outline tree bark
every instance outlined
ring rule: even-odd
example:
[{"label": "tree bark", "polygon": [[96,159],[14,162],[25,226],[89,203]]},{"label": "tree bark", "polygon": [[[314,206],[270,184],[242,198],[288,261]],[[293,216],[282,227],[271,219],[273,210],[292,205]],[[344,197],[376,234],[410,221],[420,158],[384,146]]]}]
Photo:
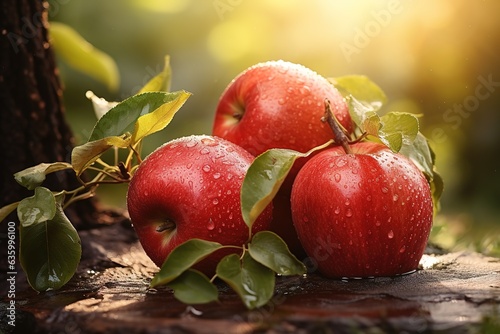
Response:
[{"label": "tree bark", "polygon": [[[69,161],[73,142],[73,134],[66,120],[62,100],[62,87],[60,82],[54,54],[48,38],[48,2],[39,0],[2,0],[0,8],[0,150],[2,157],[2,167],[0,171],[0,207],[33,194],[14,182],[13,174],[28,167],[44,162]],[[83,227],[94,220],[95,206],[93,202],[87,200],[70,207],[66,214],[77,228]],[[71,172],[59,172],[48,177],[43,185],[52,190],[73,189],[77,182]],[[8,220],[15,220],[17,215],[13,214]]]}]

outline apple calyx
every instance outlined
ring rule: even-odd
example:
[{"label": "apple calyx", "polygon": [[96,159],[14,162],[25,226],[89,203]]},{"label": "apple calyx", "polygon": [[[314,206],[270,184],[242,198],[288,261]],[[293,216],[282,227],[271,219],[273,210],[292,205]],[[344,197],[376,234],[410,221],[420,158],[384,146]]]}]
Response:
[{"label": "apple calyx", "polygon": [[156,227],[156,232],[161,233],[166,231],[170,231],[168,232],[175,230],[176,226],[176,223],[173,221],[169,219],[166,219],[166,220]]},{"label": "apple calyx", "polygon": [[346,153],[347,154],[353,154],[353,152],[349,145],[354,144],[360,141],[365,138],[367,134],[365,132],[358,138],[352,141],[348,132],[342,125],[338,120],[331,108],[330,101],[326,98],[324,102],[325,106],[325,113],[321,120],[323,122],[327,122],[331,128],[334,134],[334,139],[336,143],[341,145]]}]

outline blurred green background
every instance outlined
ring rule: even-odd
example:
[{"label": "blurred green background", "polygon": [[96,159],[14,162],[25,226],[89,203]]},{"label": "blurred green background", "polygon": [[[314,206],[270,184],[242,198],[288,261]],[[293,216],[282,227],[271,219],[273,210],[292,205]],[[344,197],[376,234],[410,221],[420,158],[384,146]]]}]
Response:
[{"label": "blurred green background", "polygon": [[[302,64],[327,77],[355,74],[364,74],[380,85],[390,99],[386,110],[397,110],[423,114],[421,130],[430,140],[438,158],[437,165],[445,181],[441,212],[435,221],[432,238],[442,246],[455,249],[469,248],[500,256],[500,109],[500,19],[500,2],[495,0],[471,1],[464,0],[408,1],[256,0],[110,0],[104,1],[50,0],[49,20],[67,23],[96,47],[110,55],[117,63],[121,75],[120,88],[115,92],[110,91],[102,84],[60,62],[61,73],[65,87],[65,103],[69,119],[79,142],[86,140],[96,120],[85,93],[88,89],[108,100],[121,100],[130,96],[162,69],[164,56],[169,54],[173,73],[172,90],[183,89],[194,93],[166,130],[146,141],[146,153],[170,139],[186,135],[210,133],[215,110],[220,94],[233,77],[249,66],[267,60],[282,59]],[[109,204],[123,206],[126,198],[103,191],[100,196]]]}]

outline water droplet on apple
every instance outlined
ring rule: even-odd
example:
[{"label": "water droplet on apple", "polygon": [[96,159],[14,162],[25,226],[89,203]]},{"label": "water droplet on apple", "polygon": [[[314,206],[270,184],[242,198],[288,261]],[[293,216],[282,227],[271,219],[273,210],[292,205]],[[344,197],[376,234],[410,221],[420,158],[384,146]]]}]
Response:
[{"label": "water droplet on apple", "polygon": [[399,199],[399,195],[395,194],[393,196],[393,201],[395,202]]},{"label": "water droplet on apple", "polygon": [[346,217],[352,217],[353,214],[351,209],[349,207],[346,211]]},{"label": "water droplet on apple", "polygon": [[346,199],[345,204],[347,206],[351,205],[350,204],[350,200],[348,199]]},{"label": "water droplet on apple", "polygon": [[284,105],[286,101],[284,98],[280,98],[279,97],[278,102],[280,105]]},{"label": "water droplet on apple", "polygon": [[213,221],[211,220],[213,219],[209,219],[208,226],[207,224],[207,229],[211,231],[212,230],[215,228],[215,225]]},{"label": "water droplet on apple", "polygon": [[382,193],[388,193],[389,189],[388,188],[384,186],[384,187],[381,188]]},{"label": "water droplet on apple", "polygon": [[217,146],[218,143],[217,142],[215,139],[208,137],[204,138],[202,138],[201,141],[204,145],[209,146]]},{"label": "water droplet on apple", "polygon": [[190,148],[195,146],[197,145],[197,141],[193,140],[189,140],[186,144],[186,147]]},{"label": "water droplet on apple", "polygon": [[399,253],[404,253],[405,251],[405,246],[404,245],[400,248]]},{"label": "water droplet on apple", "polygon": [[214,179],[219,179],[221,176],[221,174],[219,173],[214,173],[213,176]]},{"label": "water droplet on apple", "polygon": [[207,148],[205,147],[200,150],[200,154],[204,155],[210,153],[210,150]]},{"label": "water droplet on apple", "polygon": [[393,230],[390,230],[388,233],[388,238],[391,239],[394,237],[394,233]]},{"label": "water droplet on apple", "polygon": [[346,165],[347,164],[347,160],[343,157],[342,157],[336,160],[338,161],[336,163],[337,167],[342,167]]},{"label": "water droplet on apple", "polygon": [[337,206],[334,212],[335,214],[339,214],[340,212],[340,207]]},{"label": "water droplet on apple", "polygon": [[300,93],[304,95],[310,93],[311,89],[306,85],[303,86],[299,89]]},{"label": "water droplet on apple", "polygon": [[144,191],[143,195],[146,197],[149,195],[148,191]]},{"label": "water droplet on apple", "polygon": [[392,220],[392,217],[389,217],[387,221],[389,224]]},{"label": "water droplet on apple", "polygon": [[216,205],[219,203],[219,200],[216,198],[214,198],[212,202],[215,206]]},{"label": "water droplet on apple", "polygon": [[211,169],[212,168],[208,165],[204,165],[202,168],[203,171],[205,172],[209,172]]},{"label": "water droplet on apple", "polygon": [[340,182],[341,178],[341,175],[339,173],[335,173],[334,177],[336,182]]}]

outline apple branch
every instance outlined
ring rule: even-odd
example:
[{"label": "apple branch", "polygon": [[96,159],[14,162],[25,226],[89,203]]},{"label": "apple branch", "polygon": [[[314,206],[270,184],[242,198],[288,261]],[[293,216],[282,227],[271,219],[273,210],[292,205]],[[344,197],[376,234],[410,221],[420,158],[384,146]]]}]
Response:
[{"label": "apple branch", "polygon": [[328,123],[332,130],[334,134],[334,139],[336,143],[341,145],[347,154],[351,154],[353,153],[349,145],[351,141],[347,132],[343,126],[339,122],[331,109],[330,102],[327,98],[324,102],[325,104],[325,114],[321,120]]}]

